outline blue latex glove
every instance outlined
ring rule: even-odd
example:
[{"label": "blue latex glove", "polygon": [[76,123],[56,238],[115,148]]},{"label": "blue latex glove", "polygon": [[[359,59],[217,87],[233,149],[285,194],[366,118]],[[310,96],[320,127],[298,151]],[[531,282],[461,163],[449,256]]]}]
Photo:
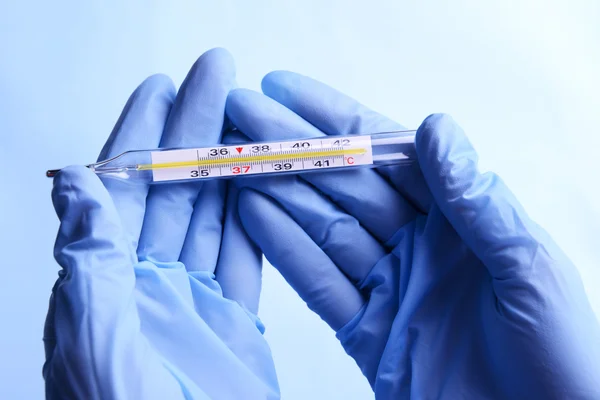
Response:
[{"label": "blue latex glove", "polygon": [[[417,133],[418,166],[360,170],[241,180],[239,210],[244,227],[272,263],[311,308],[333,328],[348,354],[353,357],[374,389],[377,398],[454,399],[471,398],[552,399],[600,399],[600,334],[597,321],[586,297],[577,270],[544,231],[531,221],[509,190],[495,174],[480,174],[477,169],[477,156],[461,129],[446,115],[432,115],[423,122]],[[265,95],[239,89],[230,94],[226,110],[233,123],[255,141],[396,130],[402,127],[321,83],[290,72],[273,72],[262,81]]]},{"label": "blue latex glove", "polygon": [[[149,187],[108,180],[103,183],[85,167],[70,167],[58,174],[54,181],[52,198],[61,223],[54,255],[63,269],[53,290],[45,330],[46,361],[43,371],[48,399],[279,399],[279,390],[270,350],[262,335],[263,328],[256,316],[261,282],[261,255],[242,229],[237,212],[237,190],[220,182],[194,183]],[[172,82],[165,76],[154,76],[145,81],[132,95],[100,156],[103,160],[130,149],[208,145],[219,142],[224,124],[224,111],[227,94],[234,87],[235,72],[231,56],[225,50],[215,49],[201,56],[191,70],[176,97]]]}]

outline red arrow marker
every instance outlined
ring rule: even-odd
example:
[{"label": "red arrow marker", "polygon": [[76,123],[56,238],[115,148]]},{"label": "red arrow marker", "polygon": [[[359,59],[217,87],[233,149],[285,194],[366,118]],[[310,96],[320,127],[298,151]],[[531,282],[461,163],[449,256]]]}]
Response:
[{"label": "red arrow marker", "polygon": [[236,150],[239,152],[237,153],[241,153],[243,149],[243,147],[236,147]]}]

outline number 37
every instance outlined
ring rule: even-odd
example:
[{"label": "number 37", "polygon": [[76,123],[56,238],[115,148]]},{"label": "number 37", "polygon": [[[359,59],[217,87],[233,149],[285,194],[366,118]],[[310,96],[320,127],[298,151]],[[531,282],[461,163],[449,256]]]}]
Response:
[{"label": "number 37", "polygon": [[250,169],[250,166],[236,166],[232,167],[232,173],[235,174],[239,174],[248,173]]}]

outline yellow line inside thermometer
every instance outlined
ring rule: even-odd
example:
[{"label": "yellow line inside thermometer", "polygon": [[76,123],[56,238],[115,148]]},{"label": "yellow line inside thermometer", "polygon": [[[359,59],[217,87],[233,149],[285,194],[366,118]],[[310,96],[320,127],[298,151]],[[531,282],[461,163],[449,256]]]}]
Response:
[{"label": "yellow line inside thermometer", "polygon": [[285,160],[304,159],[320,157],[330,157],[352,155],[361,155],[366,153],[368,149],[362,148],[352,148],[350,149],[328,150],[296,152],[262,155],[219,158],[205,160],[183,161],[159,163],[147,164],[137,164],[137,170],[150,170],[174,168],[224,165],[244,163],[264,162]]}]

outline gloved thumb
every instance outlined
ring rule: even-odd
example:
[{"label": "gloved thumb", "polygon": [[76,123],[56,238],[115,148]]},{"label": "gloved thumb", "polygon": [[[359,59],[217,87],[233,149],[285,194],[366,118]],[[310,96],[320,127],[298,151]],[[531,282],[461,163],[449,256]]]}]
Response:
[{"label": "gloved thumb", "polygon": [[60,227],[55,246],[55,257],[58,263],[69,273],[96,273],[95,269],[107,270],[106,264],[111,264],[123,266],[125,260],[130,267],[135,260],[127,249],[122,238],[121,222],[113,202],[108,192],[95,174],[83,166],[73,166],[61,170],[55,178],[52,193],[52,198],[55,210],[60,221]]},{"label": "gloved thumb", "polygon": [[513,278],[519,275],[524,267],[530,265],[537,252],[541,238],[540,230],[530,219],[520,204],[499,177],[492,173],[481,174],[478,169],[478,156],[463,131],[450,116],[442,114],[434,114],[425,119],[417,131],[416,142],[417,157],[424,176],[436,202],[440,209],[466,244],[486,266],[493,277],[497,279]]},{"label": "gloved thumb", "polygon": [[[68,167],[55,176],[52,198],[60,223],[54,254],[57,261],[62,267],[61,277],[55,287],[48,325],[56,327],[55,347],[47,355],[44,376],[48,382],[72,382],[77,388],[78,398],[97,398],[101,392],[108,398],[127,398],[119,390],[127,387],[126,381],[131,378],[132,371],[148,369],[149,360],[145,359],[145,366],[135,364],[142,354],[148,354],[139,340],[140,323],[134,299],[135,278],[134,271],[135,256],[123,234],[120,219],[110,195],[96,175],[84,167]],[[56,386],[53,390],[61,393],[68,389]]]}]

